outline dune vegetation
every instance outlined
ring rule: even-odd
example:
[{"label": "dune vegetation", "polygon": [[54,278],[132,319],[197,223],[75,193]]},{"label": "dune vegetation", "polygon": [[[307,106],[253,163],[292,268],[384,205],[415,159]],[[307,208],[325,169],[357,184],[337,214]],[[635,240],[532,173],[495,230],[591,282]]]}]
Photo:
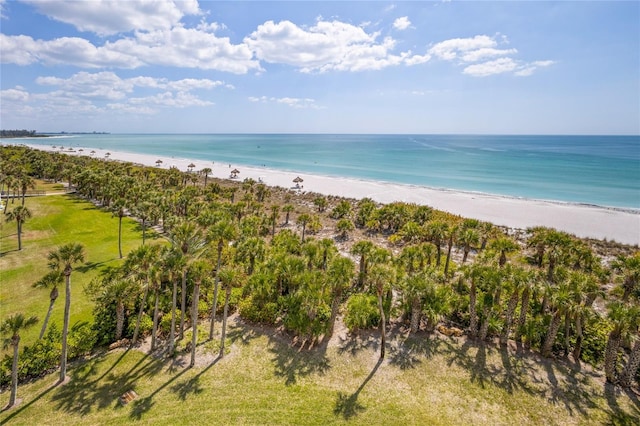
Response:
[{"label": "dune vegetation", "polygon": [[[198,424],[206,419],[223,424],[514,424],[637,424],[640,419],[637,364],[640,359],[640,254],[635,247],[580,239],[552,229],[509,230],[412,204],[394,203],[386,205],[265,186],[249,179],[242,182],[210,179],[207,170],[182,172],[9,146],[0,147],[1,184],[6,204],[0,231],[0,314],[5,345],[0,371],[2,424],[120,424],[134,420],[157,424]],[[38,316],[38,324],[28,327],[15,322],[16,315]],[[7,406],[15,395],[12,370],[20,381],[14,406]],[[69,318],[65,314],[66,289],[70,289]],[[50,308],[48,326],[41,328]]]}]

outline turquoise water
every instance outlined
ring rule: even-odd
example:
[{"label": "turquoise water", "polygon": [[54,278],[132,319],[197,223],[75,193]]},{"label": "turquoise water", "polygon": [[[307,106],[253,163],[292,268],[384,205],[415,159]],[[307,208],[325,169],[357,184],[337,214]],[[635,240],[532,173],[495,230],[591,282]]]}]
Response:
[{"label": "turquoise water", "polygon": [[219,164],[262,166],[275,169],[459,190],[480,192],[506,196],[639,209],[640,205],[640,136],[528,136],[462,135],[271,135],[212,134],[78,135],[61,140],[30,139],[28,143],[50,145],[78,146],[209,161]]}]

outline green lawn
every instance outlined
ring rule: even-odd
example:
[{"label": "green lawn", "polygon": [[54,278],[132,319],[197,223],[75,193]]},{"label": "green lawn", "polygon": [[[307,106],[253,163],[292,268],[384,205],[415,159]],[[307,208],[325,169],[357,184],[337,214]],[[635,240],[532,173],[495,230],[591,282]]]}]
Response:
[{"label": "green lawn", "polygon": [[[206,364],[190,369],[148,356],[137,350],[117,350],[72,365],[69,384],[54,386],[58,376],[54,374],[19,388],[20,406],[0,414],[1,424],[29,425],[40,424],[126,424],[132,421],[153,425],[196,424],[332,424],[465,425],[469,424],[508,425],[634,424],[640,417],[639,400],[606,391],[600,375],[588,371],[576,372],[561,364],[543,363],[535,356],[519,356],[492,346],[481,348],[459,341],[424,335],[404,341],[398,336],[391,342],[388,359],[378,364],[376,332],[358,339],[335,338],[328,347],[300,351],[290,345],[288,339],[271,330],[252,327],[235,319],[230,326],[231,352],[221,361],[211,356]],[[118,396],[133,389],[139,397],[123,407],[118,401]],[[5,392],[0,399],[0,404],[5,405],[9,397]]]},{"label": "green lawn", "polygon": [[[27,198],[25,206],[31,211],[32,215],[23,225],[23,249],[18,252],[16,223],[0,221],[0,320],[16,312],[21,312],[27,315],[36,315],[43,320],[49,305],[49,290],[32,288],[32,285],[48,272],[47,255],[61,245],[71,242],[78,242],[85,246],[85,264],[77,266],[71,277],[72,285],[72,307],[71,324],[90,319],[93,306],[84,293],[84,285],[97,275],[101,267],[119,263],[117,238],[118,220],[108,212],[95,208],[93,204],[71,195],[56,195]],[[123,250],[124,254],[141,244],[141,233],[139,225],[129,218],[123,220]],[[51,321],[62,325],[64,302],[64,286],[61,287],[59,297],[55,305]],[[41,323],[23,333],[21,344],[30,344],[37,338]],[[13,204],[9,204],[9,210],[13,208]],[[14,203],[19,206],[19,199]]]}]

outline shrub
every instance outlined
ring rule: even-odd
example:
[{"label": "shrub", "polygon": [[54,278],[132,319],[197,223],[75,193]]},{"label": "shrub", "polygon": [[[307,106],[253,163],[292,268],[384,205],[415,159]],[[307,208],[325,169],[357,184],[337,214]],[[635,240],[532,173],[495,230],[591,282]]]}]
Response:
[{"label": "shrub", "polygon": [[269,324],[275,324],[279,313],[277,304],[273,302],[268,302],[262,305],[256,304],[252,296],[250,296],[240,301],[239,306],[239,310],[241,317],[251,322]]},{"label": "shrub", "polygon": [[346,311],[344,319],[344,322],[350,331],[356,331],[360,329],[365,329],[375,327],[380,321],[380,316],[377,304],[377,299],[375,295],[357,293],[357,294],[351,295],[347,301]]},{"label": "shrub", "polygon": [[[172,317],[171,311],[167,312],[169,313],[164,314],[160,320],[159,325],[159,329],[162,335],[168,335],[171,327],[171,323]],[[176,309],[176,319],[175,323],[176,331],[179,326],[180,319],[181,313],[180,309]]]},{"label": "shrub", "polygon": [[91,323],[84,321],[76,323],[72,326],[68,336],[69,358],[72,359],[90,353],[96,344],[97,340],[97,336],[92,327]]},{"label": "shrub", "polygon": [[[139,336],[144,336],[148,334],[152,331],[153,324],[152,319],[147,313],[143,313],[140,323]],[[136,319],[132,318],[128,325],[128,335],[133,336],[137,320],[137,316]]]},{"label": "shrub", "polygon": [[[39,377],[58,367],[61,354],[61,332],[56,324],[52,323],[44,337],[35,342],[33,346],[25,346],[19,358],[18,373],[19,381],[23,381],[27,379]],[[3,387],[9,385],[11,380],[12,355],[5,355],[0,364],[0,386]]]}]

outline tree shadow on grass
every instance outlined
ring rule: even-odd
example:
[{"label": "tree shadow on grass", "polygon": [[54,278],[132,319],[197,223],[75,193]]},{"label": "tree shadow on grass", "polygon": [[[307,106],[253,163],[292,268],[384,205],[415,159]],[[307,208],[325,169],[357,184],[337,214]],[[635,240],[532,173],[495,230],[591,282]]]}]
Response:
[{"label": "tree shadow on grass", "polygon": [[364,406],[358,402],[359,395],[366,385],[373,377],[384,360],[379,358],[373,369],[354,393],[350,395],[339,391],[334,408],[334,415],[341,416],[346,420],[348,420],[367,409]]},{"label": "tree shadow on grass", "polygon": [[[607,411],[609,418],[606,424],[611,425],[622,425],[637,426],[640,422],[640,404],[633,390],[623,390],[616,386],[609,383],[605,383],[604,388],[604,394],[609,408]],[[623,410],[619,404],[618,399],[623,393],[626,393],[629,397],[634,405],[631,408],[631,412],[629,413]]]},{"label": "tree shadow on grass", "polygon": [[25,410],[58,387],[58,382],[54,382],[48,387],[30,401],[28,403],[24,403],[18,406],[14,406],[9,408],[3,408],[0,412],[11,410],[16,410],[4,419],[3,424],[8,424],[8,422],[20,414]]},{"label": "tree shadow on grass", "polygon": [[417,335],[407,337],[405,340],[396,340],[389,346],[390,364],[398,367],[402,370],[411,369],[422,363],[423,358],[429,359],[438,353],[443,341],[437,338],[432,338],[428,335],[425,336]]},{"label": "tree shadow on grass", "polygon": [[171,391],[177,395],[180,400],[185,401],[189,394],[197,395],[204,391],[200,383],[200,378],[222,358],[218,356],[208,365],[203,369],[196,375],[187,380],[177,383],[171,387]]},{"label": "tree shadow on grass", "polygon": [[378,332],[372,331],[359,331],[361,332],[350,333],[344,338],[341,336],[338,337],[340,340],[338,344],[338,354],[342,355],[347,354],[354,356],[364,350],[375,349],[376,351],[379,347],[379,343],[380,337]]},{"label": "tree shadow on grass", "polygon": [[61,386],[53,396],[52,401],[57,404],[57,410],[76,413],[82,416],[89,414],[94,408],[103,409],[111,405],[126,391],[135,389],[137,380],[146,377],[152,377],[160,372],[163,365],[161,361],[145,355],[132,366],[127,372],[119,373],[112,373],[113,369],[129,352],[124,352],[106,372],[92,380],[93,376],[98,374],[99,364],[105,361],[105,357],[96,357],[74,367],[70,372],[70,378],[69,382]]},{"label": "tree shadow on grass", "polygon": [[285,378],[285,385],[289,386],[297,383],[298,378],[307,376],[314,373],[323,374],[330,369],[330,363],[326,353],[326,346],[320,346],[314,349],[297,349],[275,339],[271,339],[269,350],[273,355],[272,361],[275,363],[275,376]]}]

